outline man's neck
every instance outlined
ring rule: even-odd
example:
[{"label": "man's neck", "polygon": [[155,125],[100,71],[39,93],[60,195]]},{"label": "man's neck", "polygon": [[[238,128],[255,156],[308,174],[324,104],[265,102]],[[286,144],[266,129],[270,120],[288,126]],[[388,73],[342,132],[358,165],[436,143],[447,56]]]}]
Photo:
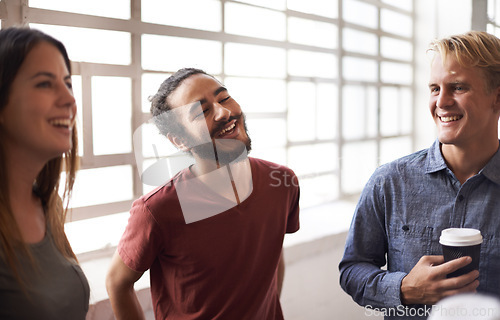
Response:
[{"label": "man's neck", "polygon": [[466,180],[480,172],[494,155],[497,151],[499,147],[499,142],[497,138],[493,140],[483,143],[471,144],[466,147],[448,144],[441,144],[441,152],[447,164],[461,184],[465,183]]}]

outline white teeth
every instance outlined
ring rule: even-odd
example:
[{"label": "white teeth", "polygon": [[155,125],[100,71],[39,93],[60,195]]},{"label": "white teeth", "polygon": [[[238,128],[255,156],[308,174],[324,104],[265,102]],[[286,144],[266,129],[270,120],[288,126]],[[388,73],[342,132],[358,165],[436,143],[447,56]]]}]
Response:
[{"label": "white teeth", "polygon": [[233,124],[226,128],[220,131],[219,135],[222,135],[227,132],[231,130],[235,127],[236,123],[233,123]]},{"label": "white teeth", "polygon": [[441,121],[444,122],[450,122],[458,120],[462,118],[462,116],[450,116],[446,117],[440,117]]},{"label": "white teeth", "polygon": [[72,123],[72,120],[70,119],[55,119],[48,122],[50,123],[50,124],[55,126],[70,127],[71,127]]}]

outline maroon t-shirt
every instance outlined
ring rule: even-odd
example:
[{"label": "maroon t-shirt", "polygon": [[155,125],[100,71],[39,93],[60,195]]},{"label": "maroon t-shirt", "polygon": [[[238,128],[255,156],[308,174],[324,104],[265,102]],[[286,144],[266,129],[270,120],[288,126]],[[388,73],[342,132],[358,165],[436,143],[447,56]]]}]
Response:
[{"label": "maroon t-shirt", "polygon": [[[259,159],[249,158],[252,172],[253,191],[244,201],[223,212],[192,223],[186,223],[175,188],[175,184],[194,178],[189,170],[184,170],[173,178],[174,183],[169,183],[135,201],[132,207],[128,225],[117,250],[125,264],[139,273],[150,269],[151,292],[156,319],[206,319],[251,320],[283,319],[277,288],[277,269],[285,233],[293,233],[299,229],[299,187],[293,171],[285,167]],[[194,200],[209,203],[217,200],[207,187],[207,192],[200,193]]]}]

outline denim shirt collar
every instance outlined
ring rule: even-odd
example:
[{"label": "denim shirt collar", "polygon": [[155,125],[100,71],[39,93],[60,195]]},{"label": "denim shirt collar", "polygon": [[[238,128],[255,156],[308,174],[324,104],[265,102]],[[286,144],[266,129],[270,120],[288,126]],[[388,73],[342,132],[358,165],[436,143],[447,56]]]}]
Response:
[{"label": "denim shirt collar", "polygon": [[[426,173],[433,173],[448,168],[440,150],[440,143],[437,138],[429,149],[426,166]],[[495,154],[486,165],[479,173],[483,175],[490,180],[495,183],[500,185],[500,147]]]}]

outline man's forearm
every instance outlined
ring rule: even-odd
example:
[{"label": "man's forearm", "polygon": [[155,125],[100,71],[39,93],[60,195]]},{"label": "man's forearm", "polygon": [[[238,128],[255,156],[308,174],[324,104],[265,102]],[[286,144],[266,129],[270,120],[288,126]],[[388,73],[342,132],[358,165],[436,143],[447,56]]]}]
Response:
[{"label": "man's forearm", "polygon": [[141,320],[145,319],[143,311],[138,299],[133,288],[121,288],[117,287],[110,290],[110,300],[113,311],[117,320]]}]

